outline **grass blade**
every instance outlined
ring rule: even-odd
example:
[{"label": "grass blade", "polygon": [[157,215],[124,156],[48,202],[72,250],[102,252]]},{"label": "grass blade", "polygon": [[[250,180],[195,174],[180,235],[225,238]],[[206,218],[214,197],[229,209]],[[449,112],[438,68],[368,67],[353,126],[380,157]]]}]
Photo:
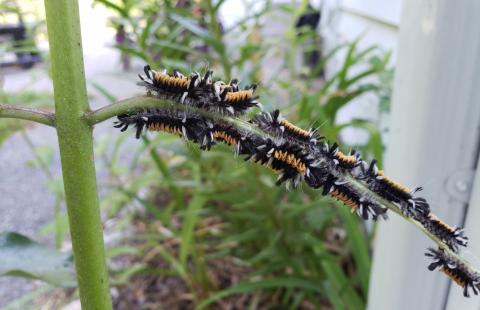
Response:
[{"label": "grass blade", "polygon": [[196,309],[198,310],[203,309],[210,304],[225,297],[235,294],[246,293],[256,291],[262,289],[287,288],[299,288],[316,292],[321,293],[323,292],[322,286],[319,282],[304,279],[300,278],[288,277],[278,277],[280,278],[275,278],[258,281],[255,282],[241,283],[235,286],[216,293],[207,298],[197,305]]},{"label": "grass blade", "polygon": [[186,268],[187,259],[188,255],[191,251],[191,249],[193,238],[194,228],[196,224],[198,217],[198,211],[202,208],[206,201],[206,197],[201,194],[197,192],[190,202],[183,221],[182,229],[181,234],[180,257],[180,262],[183,267]]}]

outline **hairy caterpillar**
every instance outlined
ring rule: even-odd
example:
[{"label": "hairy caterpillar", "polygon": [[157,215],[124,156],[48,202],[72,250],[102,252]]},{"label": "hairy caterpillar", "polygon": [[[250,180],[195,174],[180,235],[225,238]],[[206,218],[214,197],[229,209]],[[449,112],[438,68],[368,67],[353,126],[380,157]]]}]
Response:
[{"label": "hairy caterpillar", "polygon": [[350,170],[360,165],[361,164],[360,155],[353,150],[350,155],[346,155],[340,151],[337,142],[330,146],[325,142],[325,147],[327,155],[333,162],[335,166],[338,166],[344,169]]},{"label": "hairy caterpillar", "polygon": [[229,115],[240,115],[250,108],[259,105],[258,98],[255,94],[256,87],[255,83],[240,90],[238,86],[238,80],[234,79],[228,84],[222,81],[212,81],[213,70],[207,70],[203,78],[196,72],[186,76],[177,71],[169,74],[165,71],[154,71],[148,65],[144,67],[145,76],[139,75],[140,81],[139,85],[144,86],[158,98],[172,100],[184,104],[208,110],[214,112]]},{"label": "hairy caterpillar", "polygon": [[464,289],[462,294],[466,297],[469,297],[469,290],[471,289],[476,296],[480,288],[480,273],[470,271],[463,263],[458,261],[452,257],[448,255],[445,251],[441,249],[437,249],[429,248],[427,253],[424,254],[428,257],[431,257],[433,261],[428,267],[431,272],[439,267],[439,271],[443,272],[460,286]]},{"label": "hairy caterpillar", "polygon": [[369,219],[370,217],[375,220],[381,215],[385,220],[387,217],[386,213],[387,209],[381,206],[377,203],[369,196],[361,193],[356,189],[350,186],[349,182],[344,180],[340,180],[332,175],[329,175],[323,187],[322,195],[329,195],[342,202],[349,207],[365,220]]},{"label": "hairy caterpillar", "polygon": [[124,114],[117,116],[118,120],[113,127],[119,128],[123,131],[127,130],[130,125],[136,127],[136,138],[139,138],[143,130],[152,131],[162,131],[177,134],[192,142],[197,143],[204,149],[208,149],[214,144],[214,139],[211,133],[211,128],[213,128],[213,122],[210,120],[189,111],[180,111],[173,109],[159,109],[151,108],[138,110],[131,114]]},{"label": "hairy caterpillar", "polygon": [[312,158],[299,147],[291,144],[287,141],[276,143],[270,139],[267,139],[264,144],[258,145],[254,153],[247,156],[246,160],[251,160],[255,162],[266,166],[280,173],[277,183],[278,185],[290,179],[295,187],[306,177],[310,177],[310,167],[318,165]]},{"label": "hairy caterpillar", "polygon": [[420,197],[414,198],[413,194],[423,189],[418,187],[412,190],[386,176],[383,171],[379,171],[376,164],[376,160],[372,160],[370,165],[362,161],[362,165],[363,173],[362,178],[366,181],[370,188],[379,195],[388,200],[399,204],[404,213],[410,216],[415,216],[415,214],[425,215],[430,212],[430,208],[425,199]]},{"label": "hairy caterpillar", "polygon": [[254,117],[251,121],[262,129],[273,134],[273,135],[287,139],[291,139],[298,142],[316,144],[319,140],[323,139],[323,136],[318,135],[316,129],[309,129],[308,131],[294,125],[280,115],[280,111],[277,109],[270,113],[268,112],[263,112]]},{"label": "hairy caterpillar", "polygon": [[458,246],[467,246],[468,241],[468,237],[464,236],[464,230],[458,227],[455,228],[448,225],[441,220],[433,214],[429,213],[428,215],[422,218],[418,219],[421,224],[430,232],[448,245],[451,250],[458,253]]},{"label": "hairy caterpillar", "polygon": [[242,154],[250,154],[251,150],[254,146],[251,145],[253,141],[248,140],[246,135],[238,131],[235,127],[223,124],[215,124],[212,129],[212,133],[213,137],[216,141],[225,143],[234,147],[235,149],[235,154],[238,156],[242,151]]}]

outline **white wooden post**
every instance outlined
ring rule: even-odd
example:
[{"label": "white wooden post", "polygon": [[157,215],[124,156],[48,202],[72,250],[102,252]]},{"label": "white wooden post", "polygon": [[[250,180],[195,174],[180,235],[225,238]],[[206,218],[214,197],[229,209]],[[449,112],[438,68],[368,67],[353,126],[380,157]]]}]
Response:
[{"label": "white wooden post", "polygon": [[[467,234],[471,236],[470,252],[479,255],[480,235],[480,174],[475,179],[475,195],[470,195],[478,159],[480,119],[480,0],[404,0],[400,27],[397,64],[392,107],[392,118],[385,161],[385,170],[388,175],[401,182],[412,187],[422,184],[424,192],[418,193],[428,199],[434,212],[451,225],[463,225],[468,205]],[[412,225],[392,215],[388,223],[381,223],[376,236],[368,306],[369,310],[440,309],[479,309],[480,297],[464,300],[460,290],[441,273],[428,271],[426,267],[430,261],[422,255],[428,246],[435,246]]]}]

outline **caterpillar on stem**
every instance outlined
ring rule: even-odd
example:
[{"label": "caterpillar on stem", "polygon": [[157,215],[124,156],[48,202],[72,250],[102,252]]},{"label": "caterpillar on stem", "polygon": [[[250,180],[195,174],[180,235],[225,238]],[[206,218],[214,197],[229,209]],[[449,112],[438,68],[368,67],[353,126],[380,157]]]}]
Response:
[{"label": "caterpillar on stem", "polygon": [[212,80],[213,71],[208,69],[202,77],[197,71],[186,76],[177,71],[169,74],[165,70],[159,71],[152,70],[147,64],[144,68],[145,76],[139,75],[141,81],[139,85],[146,87],[147,91],[161,99],[173,100],[179,103],[205,109],[209,111],[226,115],[243,115],[248,109],[261,104],[257,101],[258,97],[255,95],[256,87],[255,83],[242,90],[238,89],[238,80],[234,79],[228,85],[221,80],[217,81]]},{"label": "caterpillar on stem", "polygon": [[451,227],[434,216],[427,201],[423,198],[414,196],[421,188],[410,189],[387,176],[377,168],[376,161],[366,162],[355,151],[348,154],[342,153],[336,143],[329,144],[313,129],[305,130],[282,118],[278,110],[271,112],[260,112],[247,122],[239,120],[248,109],[258,104],[254,85],[240,90],[236,79],[227,84],[221,81],[213,81],[211,71],[207,71],[203,77],[196,73],[185,76],[175,71],[171,74],[153,71],[147,66],[141,83],[149,93],[159,98],[172,100],[176,103],[166,109],[156,108],[139,109],[119,115],[115,126],[125,132],[130,126],[135,127],[137,139],[144,131],[164,131],[178,135],[199,145],[201,149],[208,150],[217,143],[221,142],[233,146],[237,155],[244,155],[246,159],[263,165],[279,173],[277,184],[285,183],[297,186],[303,181],[312,188],[322,190],[322,194],[329,195],[345,204],[365,220],[370,219],[386,218],[387,207],[397,212],[397,208],[403,212],[402,216],[421,226],[426,233],[445,250],[432,250],[426,255],[433,258],[434,262],[428,268],[432,270],[440,267],[446,274],[463,287],[466,297],[471,289],[476,294],[479,287],[479,275],[456,254],[459,246],[466,246],[468,238],[464,234],[462,229]]},{"label": "caterpillar on stem", "polygon": [[470,289],[476,296],[480,290],[480,274],[471,270],[462,262],[461,262],[447,254],[443,249],[437,249],[429,248],[427,253],[424,254],[432,259],[432,263],[428,267],[429,270],[432,271],[436,269],[444,273],[450,278],[458,285],[463,288],[463,295],[466,297],[470,297],[469,293]]}]

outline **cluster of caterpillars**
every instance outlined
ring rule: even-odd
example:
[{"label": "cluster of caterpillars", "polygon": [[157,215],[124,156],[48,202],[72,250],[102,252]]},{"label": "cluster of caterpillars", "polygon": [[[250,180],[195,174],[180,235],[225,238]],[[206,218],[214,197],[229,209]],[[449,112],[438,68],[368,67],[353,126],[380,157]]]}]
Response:
[{"label": "cluster of caterpillars", "polygon": [[[144,70],[146,76],[140,76],[141,84],[147,88],[148,93],[162,99],[168,99],[184,106],[181,110],[174,105],[170,108],[140,109],[130,113],[119,115],[115,126],[124,131],[130,126],[136,127],[136,137],[139,138],[143,130],[169,132],[200,145],[201,149],[208,150],[214,145],[220,142],[233,146],[237,155],[244,155],[245,159],[265,166],[280,174],[276,184],[286,183],[295,187],[303,181],[312,188],[322,188],[322,194],[331,196],[349,207],[364,219],[386,218],[386,208],[382,206],[379,198],[395,203],[403,213],[421,223],[427,230],[445,243],[453,251],[457,253],[459,246],[467,246],[467,239],[460,228],[451,227],[440,220],[432,213],[426,199],[414,196],[421,188],[412,190],[390,178],[377,168],[376,161],[366,162],[354,150],[348,155],[340,151],[336,143],[330,144],[313,128],[306,130],[293,124],[281,116],[279,110],[271,112],[260,112],[248,121],[256,130],[250,131],[225,121],[225,116],[242,116],[249,108],[260,105],[255,94],[256,86],[252,85],[240,90],[237,79],[233,79],[229,84],[212,79],[212,71],[207,71],[202,77],[197,72],[186,76],[176,71],[169,75],[164,71],[153,71],[147,65]],[[433,251],[437,262],[430,265],[441,266],[450,277],[467,289],[472,288],[476,291],[478,278],[472,279],[457,265],[456,269],[446,269],[450,265],[438,262],[445,262],[445,252]],[[209,112],[218,113],[223,116],[215,119],[198,113],[188,107],[194,107]],[[349,178],[362,182],[368,190],[361,190],[350,183]],[[254,133],[259,130],[264,134]]]},{"label": "cluster of caterpillars", "polygon": [[250,108],[259,105],[258,98],[255,94],[256,85],[254,84],[247,86],[243,89],[239,88],[237,79],[232,79],[229,84],[219,80],[212,80],[213,71],[208,69],[203,76],[196,72],[186,76],[175,70],[172,74],[167,74],[166,70],[160,71],[154,71],[149,66],[145,66],[144,69],[145,76],[139,75],[141,81],[139,85],[145,86],[149,92],[162,99],[168,99],[214,112],[229,115],[240,115]]}]

